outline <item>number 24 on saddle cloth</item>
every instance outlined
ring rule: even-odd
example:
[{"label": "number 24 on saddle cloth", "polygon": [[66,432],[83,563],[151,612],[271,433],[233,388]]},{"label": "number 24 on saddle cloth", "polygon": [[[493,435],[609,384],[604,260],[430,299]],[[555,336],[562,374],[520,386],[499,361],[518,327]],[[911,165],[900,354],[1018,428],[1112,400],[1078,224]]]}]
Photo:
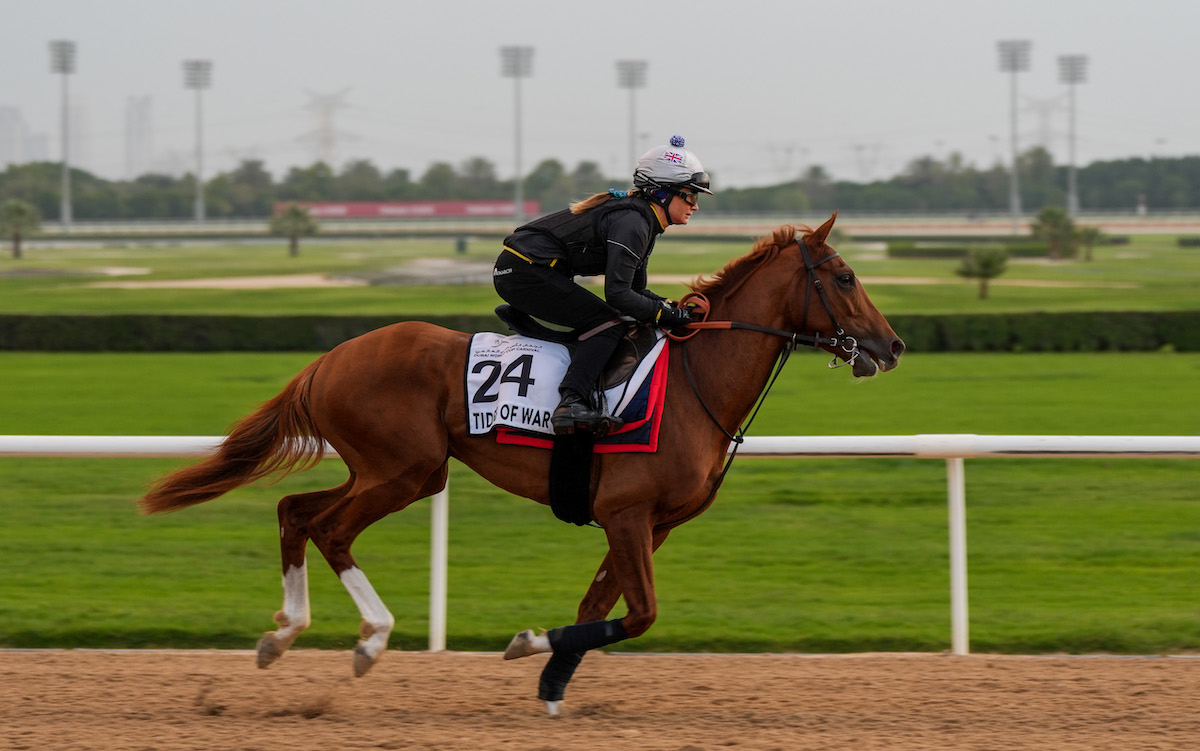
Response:
[{"label": "number 24 on saddle cloth", "polygon": [[[473,335],[469,348],[465,377],[465,390],[469,434],[482,435],[494,430],[499,443],[551,448],[554,440],[549,418],[559,400],[558,388],[571,358],[564,345],[526,337],[481,333]],[[669,355],[666,338],[661,338],[639,363],[628,380],[606,390],[605,398],[613,413],[624,421],[623,428],[595,441],[594,451],[599,453],[656,452],[666,387]]]}]

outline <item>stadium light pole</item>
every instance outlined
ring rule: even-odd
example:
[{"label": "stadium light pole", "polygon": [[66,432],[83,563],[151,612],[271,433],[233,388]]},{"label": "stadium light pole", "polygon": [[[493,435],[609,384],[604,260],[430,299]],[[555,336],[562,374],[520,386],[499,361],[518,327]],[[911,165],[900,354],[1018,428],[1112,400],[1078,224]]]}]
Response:
[{"label": "stadium light pole", "polygon": [[201,91],[211,87],[211,76],[212,62],[208,60],[185,60],[183,63],[185,88],[192,89],[196,91],[196,144],[195,148],[196,164],[196,172],[195,220],[199,225],[205,221],[205,212],[203,170],[202,104]]},{"label": "stadium light pole", "polygon": [[500,48],[501,60],[501,76],[514,79],[515,146],[514,217],[518,224],[523,223],[524,215],[523,179],[521,153],[522,140],[521,135],[521,79],[532,76],[532,61],[534,48],[530,46],[504,46]]},{"label": "stadium light pole", "polygon": [[51,55],[51,73],[62,74],[61,91],[61,146],[62,162],[60,219],[64,232],[70,232],[72,222],[72,212],[69,155],[68,75],[75,72],[76,43],[72,41],[64,40],[54,40],[49,43]]},{"label": "stadium light pole", "polygon": [[1068,147],[1069,159],[1067,204],[1069,216],[1074,218],[1080,210],[1077,187],[1076,160],[1076,122],[1075,85],[1086,82],[1086,72],[1088,59],[1086,55],[1075,54],[1059,56],[1058,61],[1059,65],[1060,81],[1068,85],[1069,103],[1069,132]]},{"label": "stadium light pole", "polygon": [[1010,124],[1012,160],[1010,178],[1010,194],[1009,199],[1013,234],[1018,234],[1021,209],[1021,201],[1019,188],[1018,167],[1017,104],[1017,73],[1029,70],[1030,60],[1031,42],[1027,40],[1003,40],[998,42],[1000,70],[1011,74]]},{"label": "stadium light pole", "polygon": [[618,87],[629,90],[629,166],[634,165],[638,157],[636,145],[636,125],[635,90],[644,87],[646,80],[647,62],[643,60],[620,60],[616,62],[618,78]]}]

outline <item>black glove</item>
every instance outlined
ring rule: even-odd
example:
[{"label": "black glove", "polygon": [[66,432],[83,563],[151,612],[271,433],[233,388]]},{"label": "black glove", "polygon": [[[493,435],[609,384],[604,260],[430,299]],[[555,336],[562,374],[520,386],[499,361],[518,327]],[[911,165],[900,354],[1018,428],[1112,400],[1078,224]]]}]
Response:
[{"label": "black glove", "polygon": [[682,331],[686,330],[687,324],[692,321],[689,311],[685,308],[670,306],[664,303],[663,307],[656,316],[655,323],[661,328],[671,331]]}]

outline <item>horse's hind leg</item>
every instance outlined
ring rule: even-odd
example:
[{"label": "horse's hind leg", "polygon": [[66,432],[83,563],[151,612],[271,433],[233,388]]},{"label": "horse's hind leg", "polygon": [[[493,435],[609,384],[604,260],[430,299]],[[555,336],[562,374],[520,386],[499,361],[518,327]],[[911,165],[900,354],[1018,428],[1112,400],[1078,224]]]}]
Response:
[{"label": "horse's hind leg", "polygon": [[[434,471],[404,473],[385,482],[369,485],[360,478],[346,496],[334,507],[315,518],[310,526],[310,536],[339,578],[362,615],[361,638],[355,648],[354,669],[356,677],[367,673],[386,648],[394,622],[394,618],[352,556],[350,550],[353,541],[369,526],[390,513],[403,509],[414,501],[440,491],[445,486],[448,469],[444,460]],[[410,478],[415,475],[424,479],[419,486]]]},{"label": "horse's hind leg", "polygon": [[278,510],[283,578],[283,606],[274,616],[279,630],[266,632],[257,643],[257,663],[259,668],[266,668],[286,652],[298,635],[308,627],[311,621],[305,548],[309,538],[308,525],[313,517],[329,508],[345,495],[353,480],[353,475],[348,482],[337,488],[285,497],[278,503]]}]

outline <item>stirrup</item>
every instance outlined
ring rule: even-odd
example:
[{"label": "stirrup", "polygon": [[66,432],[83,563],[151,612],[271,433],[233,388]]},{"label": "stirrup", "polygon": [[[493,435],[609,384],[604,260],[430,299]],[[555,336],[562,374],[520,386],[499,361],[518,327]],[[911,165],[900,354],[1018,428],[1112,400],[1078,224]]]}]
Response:
[{"label": "stirrup", "polygon": [[593,432],[596,438],[601,438],[619,430],[624,426],[624,421],[620,418],[613,415],[604,414]]},{"label": "stirrup", "polygon": [[570,435],[580,430],[588,432],[599,438],[620,429],[625,422],[616,416],[606,414],[600,410],[593,407],[588,400],[572,391],[568,391],[551,416],[551,425],[555,435]]},{"label": "stirrup", "polygon": [[551,423],[555,435],[570,435],[578,431],[591,433],[595,438],[601,438],[620,429],[624,425],[624,421],[617,417],[593,411],[592,415],[584,416],[565,414],[552,416]]},{"label": "stirrup", "polygon": [[566,391],[551,417],[551,425],[556,435],[569,435],[579,429],[594,431],[596,427],[603,418],[603,414],[592,406],[586,398],[572,391]]}]

